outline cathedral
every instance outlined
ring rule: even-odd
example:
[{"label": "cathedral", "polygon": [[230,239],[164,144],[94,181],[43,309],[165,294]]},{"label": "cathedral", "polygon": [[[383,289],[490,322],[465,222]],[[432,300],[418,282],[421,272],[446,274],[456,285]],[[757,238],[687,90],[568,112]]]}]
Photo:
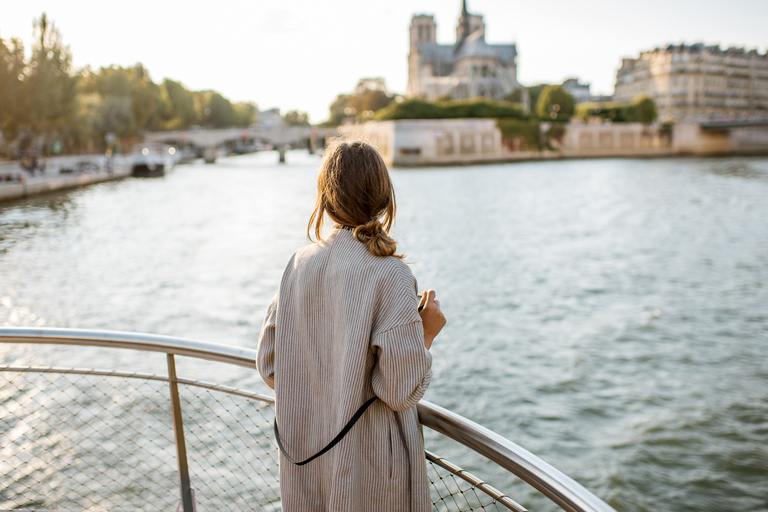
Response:
[{"label": "cathedral", "polygon": [[445,98],[460,99],[483,97],[502,99],[521,86],[517,81],[516,57],[517,53],[515,44],[488,44],[485,40],[485,26],[482,15],[469,14],[464,0],[456,31],[456,44],[443,45],[436,42],[436,24],[432,15],[415,15],[412,19],[410,31],[409,75],[406,96],[433,100]]}]

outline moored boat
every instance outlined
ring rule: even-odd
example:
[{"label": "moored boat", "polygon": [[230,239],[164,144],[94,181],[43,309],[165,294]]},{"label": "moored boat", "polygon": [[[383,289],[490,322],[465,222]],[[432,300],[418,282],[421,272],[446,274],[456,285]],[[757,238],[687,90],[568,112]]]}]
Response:
[{"label": "moored boat", "polygon": [[159,177],[164,176],[165,172],[173,168],[175,160],[174,156],[176,152],[175,148],[166,144],[154,143],[146,143],[135,145],[132,154],[132,176],[137,177]]}]

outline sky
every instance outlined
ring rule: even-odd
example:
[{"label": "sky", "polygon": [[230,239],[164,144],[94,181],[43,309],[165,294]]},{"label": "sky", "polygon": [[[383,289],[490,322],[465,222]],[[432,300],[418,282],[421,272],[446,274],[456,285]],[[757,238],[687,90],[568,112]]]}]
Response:
[{"label": "sky", "polygon": [[[262,109],[277,107],[283,112],[294,109],[308,112],[313,123],[327,119],[329,107],[338,94],[351,92],[361,77],[384,77],[391,92],[405,93],[410,19],[415,14],[434,14],[439,44],[455,43],[455,29],[461,6],[461,0],[271,0],[134,0],[130,2],[105,2],[101,0],[0,0],[0,38],[21,37],[28,51],[32,43],[32,21],[46,11],[72,52],[74,67],[131,66],[140,61],[158,84],[165,78],[177,79],[193,90],[214,89],[233,101],[253,101]],[[488,43],[516,43],[518,54],[518,81],[525,85],[557,83],[574,76],[591,85],[593,94],[612,94],[616,72],[623,58],[637,57],[640,53],[666,44],[703,43],[743,47],[765,53],[768,48],[768,0],[648,0],[643,2],[574,0],[467,0],[470,13],[484,15]]]}]

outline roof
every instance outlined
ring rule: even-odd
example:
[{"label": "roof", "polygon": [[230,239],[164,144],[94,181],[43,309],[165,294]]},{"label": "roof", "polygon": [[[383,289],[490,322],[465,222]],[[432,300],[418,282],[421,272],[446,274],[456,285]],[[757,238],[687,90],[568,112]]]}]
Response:
[{"label": "roof", "polygon": [[428,63],[454,64],[460,59],[470,57],[493,57],[498,58],[500,62],[506,64],[514,62],[517,53],[515,44],[487,44],[482,33],[476,32],[464,40],[458,48],[458,53],[456,45],[443,45],[436,43],[423,43],[418,46],[419,54],[423,62]]},{"label": "roof", "polygon": [[487,44],[482,33],[476,32],[465,39],[459,48],[456,59],[468,57],[496,57],[503,63],[509,63],[514,61],[516,54],[516,46],[513,44]]}]

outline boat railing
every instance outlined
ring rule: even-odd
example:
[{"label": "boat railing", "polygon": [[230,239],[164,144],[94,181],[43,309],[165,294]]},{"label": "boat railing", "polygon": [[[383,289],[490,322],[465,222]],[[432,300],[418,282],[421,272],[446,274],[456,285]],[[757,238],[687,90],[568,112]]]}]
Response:
[{"label": "boat railing", "polygon": [[[273,397],[224,385],[187,378],[177,370],[177,356],[193,357],[196,365],[211,361],[255,369],[256,350],[158,335],[87,330],[0,327],[0,352],[7,358],[14,347],[49,344],[135,350],[165,354],[164,374],[120,370],[24,365],[25,356],[16,357],[12,364],[0,364],[0,475],[0,511],[20,509],[96,510],[280,510],[277,450],[273,435],[274,401]],[[567,512],[616,512],[610,506],[563,473],[521,447],[486,428],[443,408],[423,400],[417,407],[422,426],[459,443],[513,474]],[[447,459],[433,453],[428,445],[425,452],[434,511],[528,510],[506,494]]]}]

